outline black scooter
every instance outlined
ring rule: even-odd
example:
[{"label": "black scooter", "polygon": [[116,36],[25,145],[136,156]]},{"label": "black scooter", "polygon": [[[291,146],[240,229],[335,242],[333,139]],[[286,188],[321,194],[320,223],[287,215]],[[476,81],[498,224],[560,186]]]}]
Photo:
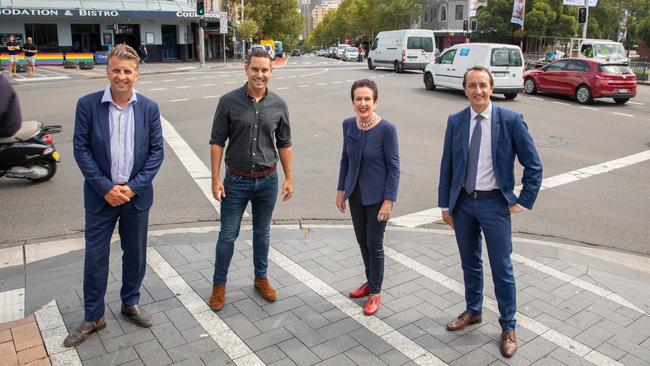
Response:
[{"label": "black scooter", "polygon": [[4,176],[14,178],[27,179],[34,182],[43,182],[49,180],[55,175],[57,168],[57,163],[60,157],[59,152],[55,149],[52,134],[58,133],[62,130],[60,125],[43,126],[42,123],[34,121],[23,122],[19,131],[11,137],[0,138],[0,177]]}]

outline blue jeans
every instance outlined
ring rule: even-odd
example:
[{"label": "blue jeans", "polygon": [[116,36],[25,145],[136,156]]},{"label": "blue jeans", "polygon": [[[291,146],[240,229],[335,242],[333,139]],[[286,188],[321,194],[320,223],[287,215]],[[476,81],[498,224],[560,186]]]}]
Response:
[{"label": "blue jeans", "polygon": [[278,175],[276,171],[269,175],[255,179],[238,176],[227,173],[224,180],[224,188],[226,196],[221,200],[221,227],[216,247],[215,266],[213,280],[213,285],[224,284],[227,280],[227,275],[230,263],[233,255],[235,242],[238,237],[243,214],[249,201],[252,206],[253,228],[253,252],[254,274],[257,278],[266,276],[268,265],[268,255],[270,243],[270,223],[278,192]]}]

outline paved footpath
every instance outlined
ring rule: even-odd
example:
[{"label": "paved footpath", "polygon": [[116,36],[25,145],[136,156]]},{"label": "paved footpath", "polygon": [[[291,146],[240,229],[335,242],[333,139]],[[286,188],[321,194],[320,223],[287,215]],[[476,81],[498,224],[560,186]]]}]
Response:
[{"label": "paved footpath", "polygon": [[76,326],[83,316],[82,295],[83,240],[73,239],[0,250],[0,321],[21,320],[0,324],[0,365],[169,365],[521,365],[650,365],[650,258],[617,252],[516,238],[513,256],[517,280],[519,352],[510,360],[500,356],[498,316],[489,269],[486,273],[483,323],[459,332],[446,332],[444,325],[464,309],[462,275],[454,238],[448,231],[389,229],[386,236],[385,278],[378,315],[367,317],[362,314],[363,299],[349,299],[346,292],[364,282],[360,254],[350,226],[311,227],[273,226],[269,276],[278,291],[278,302],[266,303],[252,287],[252,255],[250,227],[242,230],[231,265],[224,309],[213,313],[206,303],[210,295],[216,228],[177,229],[150,233],[147,271],[142,290],[141,302],[154,316],[154,327],[140,329],[119,314],[119,291],[121,276],[121,252],[118,241],[113,242],[106,307],[107,327],[76,348],[66,349],[61,344],[69,329]]}]

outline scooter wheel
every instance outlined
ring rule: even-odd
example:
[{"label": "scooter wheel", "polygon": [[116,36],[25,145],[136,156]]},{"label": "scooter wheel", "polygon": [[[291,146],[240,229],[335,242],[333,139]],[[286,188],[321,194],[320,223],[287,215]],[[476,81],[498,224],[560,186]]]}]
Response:
[{"label": "scooter wheel", "polygon": [[29,179],[33,182],[44,182],[49,180],[55,175],[57,168],[57,166],[55,162],[50,160],[40,160],[35,163],[35,165],[37,165],[47,170],[47,174],[43,177],[35,179]]}]

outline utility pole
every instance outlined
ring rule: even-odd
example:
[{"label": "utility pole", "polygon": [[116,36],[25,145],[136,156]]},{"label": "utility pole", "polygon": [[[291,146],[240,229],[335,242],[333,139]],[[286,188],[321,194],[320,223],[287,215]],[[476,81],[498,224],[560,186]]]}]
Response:
[{"label": "utility pole", "polygon": [[197,12],[196,12],[199,17],[198,40],[198,47],[200,67],[205,67],[205,50],[204,31],[203,26],[204,22],[205,6],[205,0],[197,0]]},{"label": "utility pole", "polygon": [[589,0],[585,0],[585,14],[586,14],[585,18],[585,22],[583,28],[582,35],[582,39],[586,39],[587,37],[588,15],[589,17]]}]

